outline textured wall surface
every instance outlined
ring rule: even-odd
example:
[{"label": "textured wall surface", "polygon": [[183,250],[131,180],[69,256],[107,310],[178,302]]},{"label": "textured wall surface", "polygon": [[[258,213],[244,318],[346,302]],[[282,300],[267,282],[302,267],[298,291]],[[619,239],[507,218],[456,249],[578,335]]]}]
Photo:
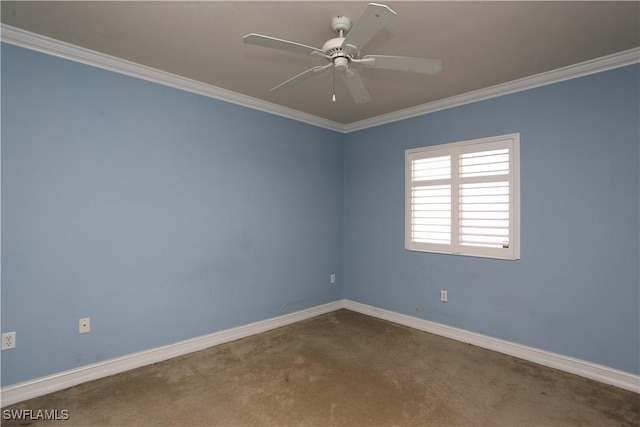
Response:
[{"label": "textured wall surface", "polygon": [[[627,67],[343,135],[276,116],[7,45],[2,46],[2,332],[17,331],[17,349],[1,353],[4,386],[346,298],[383,308],[639,374],[640,346],[640,149],[639,66]],[[506,261],[405,251],[404,246],[404,149],[516,132],[521,136],[521,212],[522,260]],[[92,333],[78,335],[78,318],[91,317]],[[449,303],[438,301],[441,288],[449,291]],[[337,273],[338,284],[329,286],[329,274]]]},{"label": "textured wall surface", "polygon": [[[17,331],[17,349],[2,353],[2,385],[6,385],[304,309],[342,298],[343,135],[283,118],[4,44],[2,48],[2,331]],[[78,318],[91,317],[91,333],[78,335]],[[338,284],[329,285],[330,273],[337,273]]]},{"label": "textured wall surface", "polygon": [[[348,134],[345,138],[345,216],[344,261],[347,298],[378,307],[605,365],[636,374],[640,373],[639,195],[640,191],[639,162],[640,156],[639,67],[634,65]],[[507,261],[405,251],[404,246],[404,153],[405,149],[520,132],[521,182],[521,260]],[[448,289],[449,303],[440,303],[439,290]]]}]

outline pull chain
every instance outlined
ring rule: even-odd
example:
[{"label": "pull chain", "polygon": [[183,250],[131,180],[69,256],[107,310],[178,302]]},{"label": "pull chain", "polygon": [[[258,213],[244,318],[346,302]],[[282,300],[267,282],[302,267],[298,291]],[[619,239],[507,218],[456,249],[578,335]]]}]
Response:
[{"label": "pull chain", "polygon": [[334,63],[333,70],[333,88],[332,101],[335,102],[336,102],[335,87],[335,65]]}]

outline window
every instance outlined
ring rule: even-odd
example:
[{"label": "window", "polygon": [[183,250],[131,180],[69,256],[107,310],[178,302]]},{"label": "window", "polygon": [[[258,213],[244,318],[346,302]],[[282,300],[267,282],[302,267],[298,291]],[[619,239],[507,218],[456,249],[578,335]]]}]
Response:
[{"label": "window", "polygon": [[519,133],[501,136],[409,150],[405,152],[406,193],[405,198],[405,247],[409,250],[506,259],[520,259],[519,206]]}]

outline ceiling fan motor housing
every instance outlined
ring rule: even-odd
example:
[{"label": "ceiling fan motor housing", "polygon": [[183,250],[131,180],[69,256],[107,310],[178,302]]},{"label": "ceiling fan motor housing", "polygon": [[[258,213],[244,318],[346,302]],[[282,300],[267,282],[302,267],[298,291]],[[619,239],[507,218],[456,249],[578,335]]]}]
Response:
[{"label": "ceiling fan motor housing", "polygon": [[342,50],[342,46],[344,39],[343,37],[339,37],[328,40],[324,45],[322,49],[334,64],[338,71],[342,71],[346,69],[353,56],[348,53]]}]

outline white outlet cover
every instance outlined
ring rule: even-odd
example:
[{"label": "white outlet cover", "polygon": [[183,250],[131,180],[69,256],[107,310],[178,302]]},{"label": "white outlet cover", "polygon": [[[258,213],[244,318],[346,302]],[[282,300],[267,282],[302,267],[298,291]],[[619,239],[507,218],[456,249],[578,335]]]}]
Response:
[{"label": "white outlet cover", "polygon": [[2,343],[1,350],[7,350],[12,349],[16,347],[16,331],[12,332],[2,333]]}]

